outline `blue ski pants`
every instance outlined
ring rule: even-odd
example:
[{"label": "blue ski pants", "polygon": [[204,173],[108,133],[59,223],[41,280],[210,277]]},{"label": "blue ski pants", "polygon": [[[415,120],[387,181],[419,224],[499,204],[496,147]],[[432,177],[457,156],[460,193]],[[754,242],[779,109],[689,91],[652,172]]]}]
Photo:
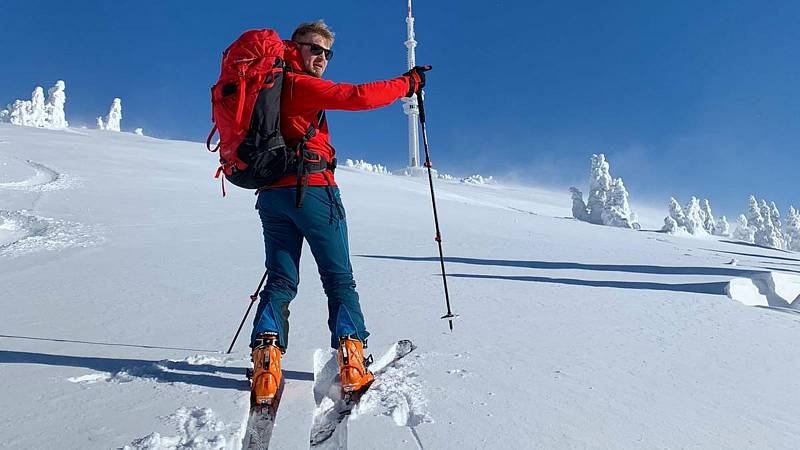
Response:
[{"label": "blue ski pants", "polygon": [[350,262],[346,220],[345,212],[338,187],[310,186],[306,190],[302,208],[296,208],[296,188],[292,187],[267,189],[259,193],[256,205],[262,223],[268,276],[265,289],[261,292],[251,337],[251,345],[258,334],[269,332],[278,333],[279,345],[285,349],[288,343],[289,319],[289,304],[296,297],[299,280],[299,265],[303,241],[307,240],[318,267],[328,306],[328,324],[331,334],[331,347],[338,348],[338,337],[354,335],[364,343],[369,334],[366,330]]}]

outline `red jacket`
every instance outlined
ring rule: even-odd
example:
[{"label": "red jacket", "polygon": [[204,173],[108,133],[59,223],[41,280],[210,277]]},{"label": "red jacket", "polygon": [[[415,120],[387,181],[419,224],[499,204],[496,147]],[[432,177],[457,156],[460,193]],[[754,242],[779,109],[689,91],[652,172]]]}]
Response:
[{"label": "red jacket", "polygon": [[[359,84],[339,83],[321,79],[305,73],[298,48],[292,41],[285,41],[287,45],[286,59],[292,70],[286,72],[282,91],[281,108],[281,132],[286,142],[292,144],[298,142],[305,134],[310,124],[317,125],[318,114],[320,110],[339,110],[356,111],[373,109],[389,105],[407,94],[409,89],[409,77],[401,76],[388,80]],[[331,144],[327,119],[307,144],[308,149],[320,154],[330,162],[335,156],[335,151]],[[336,185],[332,171],[326,171],[309,175],[308,186]],[[295,186],[297,182],[296,175],[288,175],[275,182],[271,187]]]}]

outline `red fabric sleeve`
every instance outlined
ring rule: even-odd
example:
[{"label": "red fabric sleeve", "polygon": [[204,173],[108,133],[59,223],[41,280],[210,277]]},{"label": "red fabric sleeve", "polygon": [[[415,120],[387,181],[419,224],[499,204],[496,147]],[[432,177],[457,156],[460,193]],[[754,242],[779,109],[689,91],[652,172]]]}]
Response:
[{"label": "red fabric sleeve", "polygon": [[338,83],[309,76],[298,76],[293,78],[293,82],[289,89],[290,100],[286,106],[297,112],[305,110],[346,110],[350,111],[367,110],[386,106],[407,94],[409,89],[409,81],[407,77],[401,76],[393,79],[360,84]]}]

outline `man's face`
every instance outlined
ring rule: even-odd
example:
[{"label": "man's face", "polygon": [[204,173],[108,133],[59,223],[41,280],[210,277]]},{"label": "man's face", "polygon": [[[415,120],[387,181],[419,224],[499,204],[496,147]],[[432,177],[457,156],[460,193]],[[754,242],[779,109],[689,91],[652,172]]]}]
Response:
[{"label": "man's face", "polygon": [[[306,71],[312,75],[321,78],[327,66],[328,62],[325,56],[325,51],[317,55],[312,54],[312,45],[299,45],[300,50]],[[330,49],[332,44],[329,40],[315,33],[310,33],[297,38],[298,44],[315,44],[326,49]]]}]

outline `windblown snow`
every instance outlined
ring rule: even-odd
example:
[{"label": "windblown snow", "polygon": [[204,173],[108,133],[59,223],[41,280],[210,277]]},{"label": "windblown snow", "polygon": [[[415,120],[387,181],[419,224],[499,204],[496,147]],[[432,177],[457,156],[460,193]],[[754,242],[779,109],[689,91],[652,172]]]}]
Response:
[{"label": "windblown snow", "polygon": [[[459,316],[451,333],[441,317],[445,307],[427,178],[372,174],[352,166],[336,172],[348,216],[352,261],[370,335],[368,351],[378,356],[399,339],[412,339],[418,348],[383,374],[350,417],[343,445],[350,449],[541,448],[796,448],[800,433],[798,337],[800,333],[800,254],[711,236],[700,239],[655,232],[599,226],[571,219],[569,192],[511,185],[435,180],[452,308]],[[224,200],[213,174],[217,164],[201,144],[90,130],[49,130],[0,124],[0,409],[0,448],[239,449],[248,415],[248,320],[232,354],[224,355],[263,272],[263,246],[253,193],[232,188]],[[327,355],[326,302],[310,252],[306,247],[298,296],[292,304],[290,346],[283,363],[286,383],[271,442],[275,449],[307,448],[315,407],[315,354]],[[660,227],[664,211],[649,216],[647,205],[633,205],[646,229]]]}]

